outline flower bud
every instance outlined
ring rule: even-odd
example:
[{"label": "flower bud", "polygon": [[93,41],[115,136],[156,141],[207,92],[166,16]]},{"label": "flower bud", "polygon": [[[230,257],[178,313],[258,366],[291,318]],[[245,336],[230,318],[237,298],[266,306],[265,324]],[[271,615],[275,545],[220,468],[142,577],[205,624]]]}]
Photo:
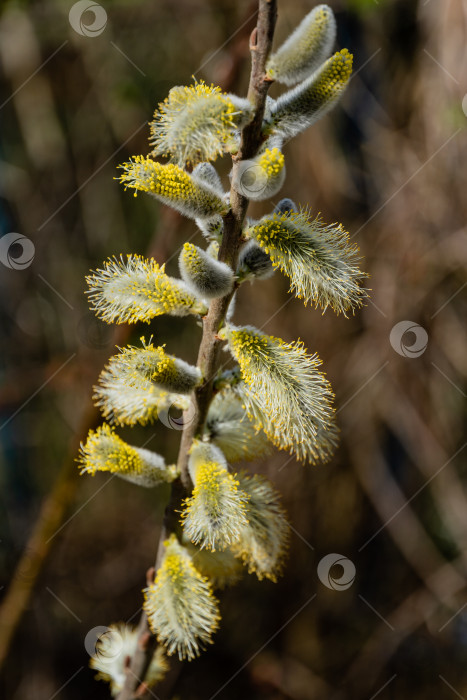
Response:
[{"label": "flower bud", "polygon": [[237,274],[240,280],[251,279],[255,278],[260,279],[266,279],[270,277],[274,274],[274,268],[270,258],[254,240],[249,240],[242,248],[239,255]]},{"label": "flower bud", "polygon": [[212,551],[205,549],[200,549],[188,541],[182,542],[191,555],[193,563],[198,571],[209,580],[214,588],[221,589],[234,584],[241,578],[243,571],[242,563],[233,553],[230,549]]},{"label": "flower bud", "polygon": [[220,448],[229,462],[258,459],[270,453],[271,449],[271,444],[262,430],[257,428],[254,423],[249,417],[243,403],[243,389],[241,384],[234,388],[227,388],[217,393],[210,404],[205,427],[206,435],[213,444]]},{"label": "flower bud", "polygon": [[221,240],[224,229],[224,223],[223,218],[219,215],[214,216],[214,217],[206,219],[201,219],[197,218],[196,221],[197,226],[208,241],[214,240],[219,241]]},{"label": "flower bud", "polygon": [[212,299],[217,297],[224,296],[232,290],[234,281],[234,275],[232,269],[226,264],[214,259],[207,253],[198,247],[190,243],[185,243],[179,258],[179,263],[180,273],[185,283],[192,292],[204,299]]},{"label": "flower bud", "polygon": [[166,354],[163,347],[154,347],[152,343],[146,344],[143,337],[143,348],[130,347],[120,349],[120,354],[113,356],[99,377],[99,386],[95,387],[94,397],[106,418],[123,425],[145,424],[154,420],[160,411],[167,411],[171,406],[182,409],[189,408],[189,399],[183,394],[189,394],[202,378],[199,369],[179,359]]},{"label": "flower bud", "polygon": [[281,214],[287,214],[291,212],[298,212],[298,209],[296,205],[292,200],[288,198],[284,198],[278,203],[274,209],[274,213]]},{"label": "flower bud", "polygon": [[337,313],[342,312],[345,316],[349,309],[353,309],[362,305],[367,295],[367,290],[360,286],[360,280],[366,276],[359,268],[358,245],[350,243],[348,233],[339,224],[325,225],[318,216],[313,220],[305,209],[299,212],[274,213],[265,217],[248,229],[248,233],[271,259],[273,266],[278,268],[291,279],[291,290],[304,300],[305,305],[309,302],[314,302],[325,310],[330,305]]},{"label": "flower bud", "polygon": [[269,77],[279,82],[291,85],[304,80],[316,70],[330,54],[336,37],[336,25],[334,15],[330,7],[326,5],[319,5],[312,10],[276,52],[272,54],[268,60],[266,68]]},{"label": "flower bud", "polygon": [[216,170],[212,164],[208,162],[199,163],[193,170],[192,175],[195,179],[203,182],[208,185],[218,193],[221,198],[225,195],[221,180]]},{"label": "flower bud", "polygon": [[253,201],[260,201],[274,196],[282,187],[285,179],[285,162],[284,157],[278,146],[274,146],[271,148],[265,148],[254,158],[250,160],[239,161],[234,168],[232,172],[232,186],[238,193]]}]

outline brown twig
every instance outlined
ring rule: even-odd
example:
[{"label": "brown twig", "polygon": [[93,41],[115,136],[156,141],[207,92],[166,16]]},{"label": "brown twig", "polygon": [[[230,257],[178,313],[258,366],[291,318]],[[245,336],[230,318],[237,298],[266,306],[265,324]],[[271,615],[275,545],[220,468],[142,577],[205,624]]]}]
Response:
[{"label": "brown twig", "polygon": [[[181,478],[173,484],[171,501],[167,507],[156,560],[156,571],[160,564],[163,551],[163,543],[167,535],[177,527],[175,513],[178,509],[184,492],[191,492],[192,485],[188,470],[188,454],[194,437],[202,431],[213,391],[213,384],[219,361],[220,341],[217,334],[224,320],[234,292],[212,301],[203,322],[203,333],[197,363],[204,379],[193,395],[194,413],[192,420],[185,426],[181,440],[178,462]],[[240,162],[255,155],[262,141],[262,126],[267,92],[271,81],[265,76],[265,64],[271,48],[277,13],[277,0],[259,0],[259,5],[257,25],[251,34],[250,45],[252,62],[248,98],[255,108],[254,118],[243,130],[238,153],[233,159],[233,181]],[[146,640],[145,644],[139,643],[129,666],[125,684],[117,700],[128,700],[145,695],[144,679],[155,649],[155,638],[150,632],[146,615],[142,613],[139,625],[139,640]],[[242,231],[249,200],[231,188],[230,197],[230,210],[224,218],[224,233],[219,252],[219,260],[226,262],[235,269],[242,235]]]}]

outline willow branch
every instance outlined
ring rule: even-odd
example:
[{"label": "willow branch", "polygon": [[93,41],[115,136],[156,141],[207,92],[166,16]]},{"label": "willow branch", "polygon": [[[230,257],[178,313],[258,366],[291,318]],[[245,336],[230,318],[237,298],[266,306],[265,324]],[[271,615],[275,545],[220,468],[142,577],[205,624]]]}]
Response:
[{"label": "willow branch", "polygon": [[[188,455],[193,439],[202,433],[213,391],[213,384],[219,365],[219,355],[221,343],[217,335],[223,323],[234,292],[213,301],[203,321],[203,333],[199,349],[197,364],[203,376],[203,381],[193,394],[194,411],[192,420],[184,427],[180,447],[178,461],[181,478],[173,484],[171,501],[167,507],[159,543],[155,571],[160,565],[163,549],[163,543],[169,533],[175,530],[177,525],[174,515],[179,508],[183,493],[191,493],[192,485],[188,469]],[[277,13],[277,0],[259,0],[258,21],[250,39],[250,46],[252,63],[248,93],[248,98],[255,108],[254,119],[242,130],[239,151],[233,158],[233,183],[241,161],[252,158],[257,152],[263,140],[261,131],[268,88],[271,81],[266,77],[265,70],[266,61],[271,49]],[[144,678],[153,656],[156,644],[148,625],[147,616],[143,612],[139,625],[139,634],[137,648],[128,667],[125,684],[117,700],[131,700],[145,694]],[[230,197],[230,210],[224,218],[224,232],[218,258],[235,269],[242,236],[242,231],[249,200],[231,188]]]}]

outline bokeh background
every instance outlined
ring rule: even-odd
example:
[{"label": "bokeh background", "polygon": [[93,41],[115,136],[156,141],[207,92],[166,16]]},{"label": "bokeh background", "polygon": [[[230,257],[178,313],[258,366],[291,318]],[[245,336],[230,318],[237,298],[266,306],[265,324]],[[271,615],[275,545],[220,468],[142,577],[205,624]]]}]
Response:
[{"label": "bokeh background", "polygon": [[[288,340],[301,336],[309,350],[319,352],[336,394],[342,443],[330,465],[303,468],[281,452],[255,466],[279,487],[293,526],[289,561],[280,583],[261,582],[250,576],[221,596],[223,623],[212,647],[197,661],[184,666],[169,696],[185,700],[226,699],[309,700],[347,698],[467,698],[467,477],[465,436],[467,376],[466,225],[467,4],[459,0],[328,0],[338,16],[338,47],[348,47],[355,55],[355,74],[339,108],[286,147],[288,178],[281,194],[321,212],[325,221],[341,221],[360,244],[372,291],[369,305],[348,319],[305,307],[287,294],[288,283],[278,274],[265,283],[242,288],[235,317]],[[146,569],[154,560],[166,491],[149,492],[104,475],[80,478],[74,461],[80,441],[99,419],[91,404],[92,385],[113,348],[149,332],[187,361],[194,361],[201,332],[194,322],[161,318],[149,328],[114,329],[94,319],[86,304],[84,276],[111,254],[149,253],[176,274],[178,252],[185,239],[202,240],[194,225],[142,195],[135,199],[115,181],[116,166],[133,154],[148,152],[148,120],[172,85],[189,83],[192,75],[244,95],[249,73],[248,36],[255,23],[256,2],[225,0],[113,0],[102,4],[108,16],[104,31],[85,37],[70,26],[68,15],[72,2],[2,2],[0,22],[0,223],[2,235],[16,232],[30,240],[0,250],[1,387],[0,391],[1,581],[0,649],[3,660],[0,695],[11,700],[95,699],[109,697],[107,686],[94,680],[84,642],[89,629],[117,621],[138,620]],[[159,424],[121,435],[175,458],[181,433]],[[302,0],[279,0],[277,45],[315,4]],[[333,590],[344,570],[335,565],[324,585],[316,573],[319,560],[334,552],[353,563],[356,577],[351,586]],[[277,199],[251,208],[254,215],[269,211]],[[227,187],[229,165],[227,159],[218,162]]]}]

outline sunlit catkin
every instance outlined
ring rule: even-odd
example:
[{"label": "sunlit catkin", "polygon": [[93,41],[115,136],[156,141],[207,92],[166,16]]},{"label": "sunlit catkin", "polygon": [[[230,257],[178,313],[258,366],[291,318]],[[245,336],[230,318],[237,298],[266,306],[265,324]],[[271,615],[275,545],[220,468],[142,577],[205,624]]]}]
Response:
[{"label": "sunlit catkin", "polygon": [[227,339],[231,352],[239,364],[242,378],[245,384],[244,401],[248,413],[257,426],[262,428],[271,441],[281,449],[288,450],[301,460],[310,462],[325,461],[331,457],[336,440],[334,424],[334,411],[332,405],[333,395],[329,382],[318,369],[322,363],[316,354],[309,355],[300,341],[286,343],[279,338],[267,335],[251,326],[240,327],[228,326],[219,334]]},{"label": "sunlit catkin", "polygon": [[292,85],[309,77],[322,63],[330,54],[335,40],[336,32],[336,25],[334,15],[330,7],[326,5],[319,5],[309,13],[276,52],[271,55],[266,66],[268,75],[275,80],[288,85]]},{"label": "sunlit catkin", "polygon": [[195,658],[206,645],[212,642],[212,634],[216,631],[220,619],[217,601],[212,592],[212,588],[207,578],[196,569],[188,552],[178,541],[174,534],[165,543],[165,553],[154,583],[144,590],[145,598],[144,606],[151,629],[157,635],[158,641],[164,645],[168,655],[177,654],[181,660]]},{"label": "sunlit catkin", "polygon": [[85,444],[81,445],[80,460],[81,473],[87,473],[93,475],[98,471],[110,472],[126,480],[145,487],[152,487],[165,482],[171,482],[178,475],[174,466],[167,466],[163,457],[149,450],[132,446],[123,441],[109,425],[105,424],[95,431],[91,430]]}]

